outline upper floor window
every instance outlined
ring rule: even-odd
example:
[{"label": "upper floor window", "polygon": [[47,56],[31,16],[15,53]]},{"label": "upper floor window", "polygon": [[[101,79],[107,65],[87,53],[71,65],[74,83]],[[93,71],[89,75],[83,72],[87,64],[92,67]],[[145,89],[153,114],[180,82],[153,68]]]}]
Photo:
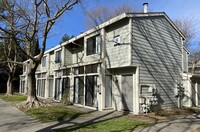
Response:
[{"label": "upper floor window", "polygon": [[46,67],[46,58],[48,57],[44,56],[41,61],[42,63],[42,67]]},{"label": "upper floor window", "polygon": [[120,35],[116,35],[118,36],[114,36],[113,40],[114,42],[114,46],[116,46],[120,44]]},{"label": "upper floor window", "polygon": [[56,55],[55,62],[57,63],[61,63],[61,50],[57,50],[59,51],[56,51]]},{"label": "upper floor window", "polygon": [[95,35],[97,36],[94,36],[90,38],[87,39],[87,55],[95,54],[100,53],[100,48],[101,40],[100,35]]}]

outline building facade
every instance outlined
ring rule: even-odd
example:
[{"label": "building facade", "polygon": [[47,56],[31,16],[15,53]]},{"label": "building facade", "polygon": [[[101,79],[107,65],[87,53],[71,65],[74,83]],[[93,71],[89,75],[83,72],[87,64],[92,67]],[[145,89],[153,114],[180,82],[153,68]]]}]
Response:
[{"label": "building facade", "polygon": [[[37,84],[37,96],[44,98],[52,98],[58,101],[65,97],[72,103],[75,105],[82,106],[102,111],[108,109],[130,111],[136,114],[149,111],[153,105],[160,105],[164,107],[172,107],[177,106],[178,102],[175,92],[178,84],[183,82],[183,73],[187,72],[187,58],[188,54],[183,45],[185,38],[182,34],[165,13],[159,12],[161,13],[125,13],[114,18],[65,42],[51,49],[46,51],[36,73]],[[26,67],[25,65],[23,75],[20,76],[20,92],[25,94],[27,89],[26,74]],[[23,62],[27,63],[28,61]]]}]

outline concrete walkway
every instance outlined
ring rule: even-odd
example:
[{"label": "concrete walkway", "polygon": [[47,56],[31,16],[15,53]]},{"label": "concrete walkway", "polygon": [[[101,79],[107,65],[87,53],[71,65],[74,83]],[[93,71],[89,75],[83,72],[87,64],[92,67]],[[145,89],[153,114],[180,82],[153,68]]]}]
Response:
[{"label": "concrete walkway", "polygon": [[6,102],[1,99],[0,100],[0,132],[33,132],[47,127],[51,124],[43,124],[27,115],[15,107],[10,103]]},{"label": "concrete walkway", "polygon": [[[58,121],[49,123],[42,123],[32,118],[19,110],[10,103],[8,103],[0,99],[0,132],[48,132],[52,132],[56,129],[61,128],[67,128],[68,131],[73,131],[72,126],[77,126],[81,124],[88,124],[113,118],[117,118],[122,116],[126,116],[126,114],[121,112],[107,111],[100,112],[74,106],[70,106],[72,107],[89,113],[91,115],[87,116],[83,116],[73,119],[71,119],[59,122]],[[138,130],[136,131],[139,132],[189,132],[195,129],[196,128],[200,127],[200,115],[192,115],[184,117],[169,122],[161,123],[157,124],[153,126]]]},{"label": "concrete walkway", "polygon": [[141,129],[136,131],[137,132],[191,132],[200,127],[200,115],[194,114],[193,115],[189,115],[184,117],[179,117],[181,118],[172,121],[161,123],[159,123],[153,126]]},{"label": "concrete walkway", "polygon": [[34,119],[29,116],[26,115],[26,114],[15,107],[10,103],[6,102],[1,99],[0,100],[0,132],[52,132],[56,129],[59,128],[68,127],[84,123],[84,124],[101,121],[101,120],[105,120],[113,118],[118,118],[116,117],[124,116],[124,114],[122,113],[111,111],[107,111],[101,112],[87,109],[79,107],[74,106],[70,106],[72,107],[81,111],[82,111],[86,112],[90,114],[89,116],[84,116],[59,122],[59,121],[48,123],[42,123],[39,121]]}]

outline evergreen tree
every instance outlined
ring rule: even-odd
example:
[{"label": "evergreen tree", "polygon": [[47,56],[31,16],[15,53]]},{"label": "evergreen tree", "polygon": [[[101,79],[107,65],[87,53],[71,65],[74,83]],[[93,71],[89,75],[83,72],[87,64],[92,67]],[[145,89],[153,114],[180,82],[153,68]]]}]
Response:
[{"label": "evergreen tree", "polygon": [[68,34],[64,34],[59,44],[60,44],[67,41],[72,38],[75,37],[74,35],[70,36]]}]

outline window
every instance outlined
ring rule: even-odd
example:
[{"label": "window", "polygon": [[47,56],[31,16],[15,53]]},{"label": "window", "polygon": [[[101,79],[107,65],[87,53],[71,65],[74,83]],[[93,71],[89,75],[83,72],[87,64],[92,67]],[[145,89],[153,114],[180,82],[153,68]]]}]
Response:
[{"label": "window", "polygon": [[45,83],[46,79],[38,79],[37,82],[37,96],[44,97],[45,97]]},{"label": "window", "polygon": [[65,76],[70,75],[71,69],[69,68],[63,70],[63,75]]},{"label": "window", "polygon": [[61,82],[61,78],[56,78],[55,81],[55,88],[54,99],[56,100],[60,100],[61,94],[61,84],[60,86]]},{"label": "window", "polygon": [[87,39],[87,55],[90,55],[100,53],[100,43],[101,45],[100,35],[98,35]]},{"label": "window", "polygon": [[84,74],[84,66],[79,66],[81,67],[75,67],[74,70],[74,74],[76,75],[80,74]]},{"label": "window", "polygon": [[120,44],[120,35],[116,35],[118,36],[114,36],[113,42],[114,40],[114,46],[116,46]]},{"label": "window", "polygon": [[37,76],[37,96],[44,97],[45,97],[45,87],[46,77],[45,79],[46,75],[45,73],[39,73]]},{"label": "window", "polygon": [[55,71],[55,77],[61,77],[63,72],[60,70],[59,71]]},{"label": "window", "polygon": [[46,59],[47,57],[46,56],[42,58],[42,67],[46,67]]},{"label": "window", "polygon": [[98,64],[93,64],[91,65],[87,65],[86,68],[86,73],[97,73],[98,72],[97,68],[98,70]]},{"label": "window", "polygon": [[61,50],[57,51],[56,50],[56,55],[55,62],[57,63],[61,63]]}]

